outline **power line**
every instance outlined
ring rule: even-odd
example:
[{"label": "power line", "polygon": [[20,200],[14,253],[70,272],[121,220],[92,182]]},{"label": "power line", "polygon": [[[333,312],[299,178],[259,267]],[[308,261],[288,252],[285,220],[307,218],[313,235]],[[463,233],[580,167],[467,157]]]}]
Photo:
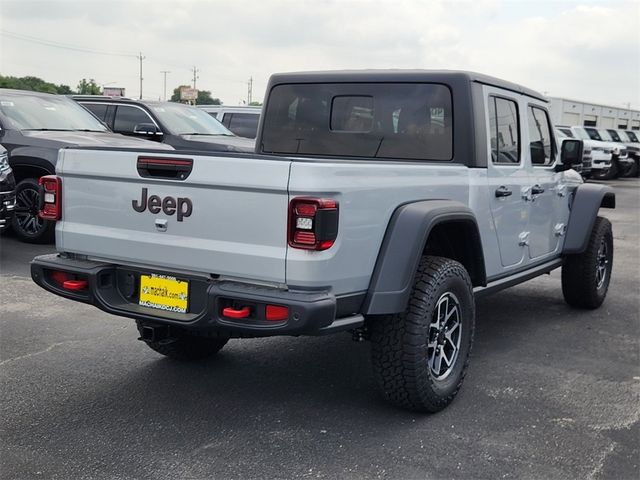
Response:
[{"label": "power line", "polygon": [[86,53],[102,55],[126,57],[137,57],[137,55],[132,53],[124,53],[101,51],[100,50],[84,48],[58,42],[46,40],[39,38],[7,31],[0,29],[0,35],[24,41],[61,49],[69,50]]}]

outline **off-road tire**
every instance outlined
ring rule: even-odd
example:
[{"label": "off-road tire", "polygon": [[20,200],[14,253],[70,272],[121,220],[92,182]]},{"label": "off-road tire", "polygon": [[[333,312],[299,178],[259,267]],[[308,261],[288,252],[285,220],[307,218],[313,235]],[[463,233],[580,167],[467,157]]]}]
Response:
[{"label": "off-road tire", "polygon": [[[585,251],[580,254],[568,255],[565,259],[562,269],[562,290],[565,301],[570,305],[577,308],[594,309],[600,307],[606,296],[611,277],[613,260],[613,239],[611,223],[605,217],[597,217]],[[598,267],[602,267],[603,262],[605,262],[605,279],[600,283]],[[606,251],[602,252],[603,245],[605,245]]]},{"label": "off-road tire", "polygon": [[623,177],[630,178],[636,177],[640,176],[640,169],[639,167],[640,159],[636,158],[633,158],[633,163],[625,173]]},{"label": "off-road tire", "polygon": [[[213,356],[219,352],[228,342],[228,338],[214,338],[192,335],[185,331],[172,331],[171,335],[174,337],[169,340],[153,341],[145,341],[148,347],[155,351],[172,359],[182,361],[196,361],[205,359]],[[140,333],[142,335],[143,322],[137,321],[137,326]]]},{"label": "off-road tire", "polygon": [[[472,283],[466,270],[460,263],[446,258],[431,256],[423,256],[415,276],[414,285],[406,311],[399,314],[377,317],[371,321],[372,366],[375,378],[384,395],[391,403],[409,410],[432,413],[443,409],[453,400],[460,388],[466,372],[474,334],[475,308]],[[429,345],[433,332],[432,322],[437,311],[438,300],[451,293],[455,295],[460,307],[460,321],[461,325],[460,344],[457,355],[453,360],[450,373],[443,379],[436,378],[429,363]]]},{"label": "off-road tire", "polygon": [[55,222],[42,220],[37,218],[37,211],[39,208],[39,188],[38,179],[32,178],[28,178],[19,182],[16,187],[16,207],[11,220],[11,227],[18,239],[24,242],[40,244],[50,243],[54,240],[55,230]]}]

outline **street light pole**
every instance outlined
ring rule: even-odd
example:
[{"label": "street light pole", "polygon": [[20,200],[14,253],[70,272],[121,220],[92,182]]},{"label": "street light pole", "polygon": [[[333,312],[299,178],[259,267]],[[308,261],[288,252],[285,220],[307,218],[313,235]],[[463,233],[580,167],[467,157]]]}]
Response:
[{"label": "street light pole", "polygon": [[145,57],[143,56],[141,52],[139,52],[139,57],[138,55],[139,63],[139,75],[140,89],[139,98],[142,99],[142,90],[143,92],[142,85],[143,80],[142,71],[142,61]]},{"label": "street light pole", "polygon": [[161,71],[164,77],[164,91],[163,89],[164,95],[164,101],[166,101],[167,97],[166,92],[166,88],[167,74],[172,72],[168,71]]}]

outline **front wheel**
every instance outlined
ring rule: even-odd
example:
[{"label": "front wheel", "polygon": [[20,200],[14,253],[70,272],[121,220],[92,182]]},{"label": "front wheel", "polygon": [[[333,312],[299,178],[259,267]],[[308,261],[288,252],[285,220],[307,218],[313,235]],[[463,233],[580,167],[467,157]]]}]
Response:
[{"label": "front wheel", "polygon": [[567,255],[562,270],[562,290],[565,301],[573,307],[589,309],[595,309],[601,306],[606,296],[612,274],[613,252],[613,238],[611,224],[607,218],[597,217],[586,249],[582,254]]},{"label": "front wheel", "polygon": [[38,215],[40,203],[40,192],[38,180],[34,178],[28,178],[19,182],[16,187],[16,204],[13,216],[11,222],[11,226],[16,235],[21,241],[31,243],[49,243],[53,241],[55,229],[55,222],[41,219]]},{"label": "front wheel", "polygon": [[474,334],[475,308],[472,285],[468,274],[460,263],[446,258],[429,256],[423,256],[419,265],[408,307],[404,313],[376,318],[371,322],[372,362],[374,375],[384,395],[390,402],[407,409],[424,412],[436,412],[446,407],[454,398],[460,388],[467,369]]}]

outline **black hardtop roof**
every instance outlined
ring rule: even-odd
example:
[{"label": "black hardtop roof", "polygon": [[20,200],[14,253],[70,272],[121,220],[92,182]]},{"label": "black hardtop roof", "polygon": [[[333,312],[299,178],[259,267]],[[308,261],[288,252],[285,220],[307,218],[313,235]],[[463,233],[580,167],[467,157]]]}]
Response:
[{"label": "black hardtop roof", "polygon": [[517,84],[494,77],[474,72],[447,70],[414,70],[392,69],[375,69],[371,70],[350,70],[328,71],[293,72],[272,74],[269,85],[274,86],[278,84],[295,83],[365,83],[388,82],[432,82],[448,84],[452,81],[465,81],[470,83],[474,82],[502,88],[548,102],[547,98],[539,92]]}]

